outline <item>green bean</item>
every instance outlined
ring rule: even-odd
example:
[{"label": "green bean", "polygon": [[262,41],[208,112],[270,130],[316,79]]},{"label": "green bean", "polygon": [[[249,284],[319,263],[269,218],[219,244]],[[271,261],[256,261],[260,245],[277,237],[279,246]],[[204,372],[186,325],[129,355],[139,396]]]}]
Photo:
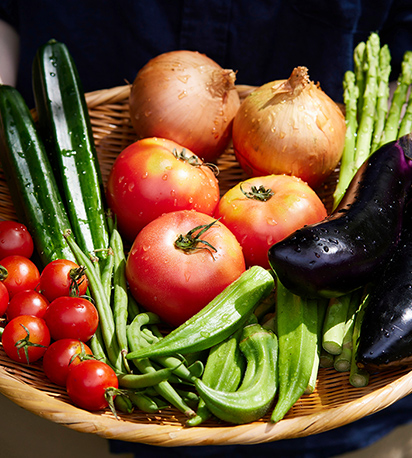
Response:
[{"label": "green bean", "polygon": [[[191,365],[191,370],[181,363],[183,361],[182,357],[174,356],[157,356],[152,358],[152,360],[167,368],[171,368],[176,376],[185,381],[192,382],[194,376],[200,376],[203,372],[204,366],[199,360]],[[159,317],[157,315],[150,313],[143,312],[135,317],[134,323],[136,334],[136,338],[139,339],[139,346],[144,347],[149,346],[153,343],[157,342],[160,339],[147,328],[141,328],[146,324],[153,324],[160,321]]]},{"label": "green bean", "polygon": [[114,264],[114,255],[113,251],[110,246],[108,250],[108,255],[105,260],[105,263],[101,273],[101,279],[106,296],[109,298],[111,297],[112,285],[112,279]]},{"label": "green bean", "polygon": [[129,395],[131,401],[137,408],[146,413],[156,413],[159,411],[159,407],[156,401],[151,397],[142,392],[135,391],[131,391]]},{"label": "green bean", "polygon": [[[179,410],[189,417],[195,416],[195,412],[187,404],[167,380],[166,380],[154,385],[154,388],[160,396]],[[139,324],[139,319],[142,317],[138,317],[127,327],[127,334],[130,351],[135,351],[140,348],[142,348],[140,342],[141,342],[139,334],[140,329]],[[142,358],[140,359],[132,359],[133,363],[141,373],[152,373],[156,370],[149,358]],[[148,315],[155,319],[155,314]]]},{"label": "green bean", "polygon": [[103,339],[101,330],[100,323],[99,323],[95,333],[92,337],[90,341],[90,347],[94,356],[95,357],[101,361],[105,362],[105,363],[110,365],[107,356],[105,352]]},{"label": "green bean", "polygon": [[194,409],[195,409],[199,402],[199,398],[198,394],[192,391],[184,390],[180,389],[176,389],[177,392],[188,405]]},{"label": "green bean", "polygon": [[168,368],[164,368],[153,372],[142,374],[118,374],[119,385],[124,388],[135,389],[139,389],[144,388],[149,386],[153,386],[163,381],[168,379],[173,371],[173,369]]},{"label": "green bean", "polygon": [[123,243],[120,235],[116,227],[114,227],[111,236],[111,244],[114,254],[113,281],[113,308],[116,334],[119,346],[122,351],[127,353],[128,349],[128,345],[126,331],[128,312],[128,293],[125,272],[126,259],[125,259]]},{"label": "green bean", "polygon": [[101,324],[101,329],[106,351],[109,360],[116,369],[122,372],[124,368],[122,357],[118,344],[115,332],[115,327],[114,320],[110,304],[104,290],[100,277],[98,277],[92,263],[88,257],[79,247],[72,237],[71,231],[66,231],[64,235],[76,259],[78,264],[86,267],[86,273],[89,283],[89,287],[93,296],[99,315],[99,320]]},{"label": "green bean", "polygon": [[134,317],[140,313],[139,305],[138,304],[130,292],[128,292],[128,318],[129,322],[133,321]]},{"label": "green bean", "polygon": [[114,400],[114,405],[116,409],[122,412],[127,413],[129,414],[133,412],[134,408],[133,404],[128,395],[121,394],[117,394]]}]

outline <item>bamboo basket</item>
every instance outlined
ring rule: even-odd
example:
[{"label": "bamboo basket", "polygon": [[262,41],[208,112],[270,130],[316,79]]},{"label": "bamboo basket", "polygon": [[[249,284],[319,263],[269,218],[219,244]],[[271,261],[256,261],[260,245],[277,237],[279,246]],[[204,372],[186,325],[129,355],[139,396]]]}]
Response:
[{"label": "bamboo basket", "polygon": [[[88,412],[73,406],[64,389],[49,382],[42,369],[41,362],[25,365],[15,363],[8,358],[0,345],[0,392],[19,406],[49,420],[80,432],[96,434],[105,438],[167,447],[197,445],[256,444],[312,435],[339,427],[386,408],[412,391],[412,374],[409,367],[402,367],[371,375],[369,386],[362,388],[353,388],[348,381],[348,373],[340,373],[332,369],[320,369],[315,391],[309,395],[303,395],[280,422],[273,424],[269,423],[270,412],[263,418],[253,423],[235,426],[214,420],[210,420],[199,427],[185,427],[185,416],[174,408],[163,409],[160,413],[151,415],[136,411],[131,414],[119,414],[119,420],[108,410],[100,412]],[[130,86],[127,85],[86,94],[103,179],[106,180],[112,164],[118,153],[136,139],[129,119],[128,100]],[[236,162],[233,151],[230,147],[218,161],[220,171],[219,178],[222,193],[241,180],[247,178]],[[9,193],[3,174],[0,169],[0,219],[16,219]],[[330,210],[331,197],[336,180],[336,171],[318,192]],[[253,88],[239,85],[238,90],[242,98]]]}]

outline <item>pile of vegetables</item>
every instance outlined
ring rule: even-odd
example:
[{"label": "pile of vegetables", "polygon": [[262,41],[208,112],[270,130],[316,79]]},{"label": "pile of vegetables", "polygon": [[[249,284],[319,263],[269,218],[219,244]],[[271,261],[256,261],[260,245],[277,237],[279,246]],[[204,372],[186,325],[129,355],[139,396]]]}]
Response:
[{"label": "pile of vegetables", "polygon": [[[187,426],[197,426],[212,418],[235,424],[249,423],[269,414],[272,422],[279,422],[302,395],[315,391],[320,366],[348,372],[352,386],[366,386],[370,368],[380,368],[410,357],[408,332],[383,338],[373,312],[393,300],[395,323],[379,311],[379,326],[387,333],[408,321],[409,296],[402,292],[411,270],[403,252],[411,248],[408,228],[410,224],[409,192],[412,182],[412,102],[407,102],[410,56],[407,52],[393,101],[388,110],[389,51],[374,33],[355,49],[355,69],[346,73],[344,83],[345,117],[334,102],[308,79],[307,69],[296,67],[288,80],[269,83],[251,93],[240,106],[232,70],[224,70],[205,56],[189,52],[166,53],[149,62],[139,73],[130,91],[130,116],[139,139],[117,156],[104,189],[84,96],[74,62],[64,44],[51,40],[38,50],[33,65],[33,85],[38,119],[34,119],[17,90],[0,84],[0,158],[20,223],[4,222],[5,226],[19,224],[20,243],[0,254],[0,313],[5,319],[1,329],[3,349],[10,358],[28,364],[40,360],[47,378],[66,389],[73,404],[90,411],[111,408],[115,416],[138,409],[151,415],[170,405],[187,415]],[[254,176],[220,196],[217,160],[231,137],[233,123],[233,143],[240,164]],[[342,160],[331,216],[314,191]],[[263,106],[268,112],[259,120],[254,109]],[[27,278],[13,266],[26,265]],[[391,344],[379,355],[382,340]],[[190,108],[202,98],[196,113]],[[302,161],[306,167],[290,167]]]}]

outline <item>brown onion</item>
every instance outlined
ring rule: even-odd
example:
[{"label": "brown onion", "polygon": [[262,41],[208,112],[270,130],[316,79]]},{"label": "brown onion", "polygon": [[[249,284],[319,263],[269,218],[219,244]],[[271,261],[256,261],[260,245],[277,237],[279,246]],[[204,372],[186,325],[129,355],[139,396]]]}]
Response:
[{"label": "brown onion", "polygon": [[346,127],[344,116],[338,105],[315,84],[309,80],[307,67],[296,67],[288,79],[270,82],[258,88],[246,97],[237,113],[233,125],[233,143],[236,156],[242,168],[251,176],[261,176],[271,174],[284,174],[297,176],[308,183],[313,188],[318,187],[337,166],[343,151]]},{"label": "brown onion", "polygon": [[181,50],[165,53],[150,60],[138,73],[132,86],[129,100],[131,121],[139,138],[156,137],[166,138],[174,141],[191,150],[204,161],[213,162],[226,148],[230,140],[233,119],[240,105],[240,100],[234,84],[236,76],[234,71],[224,69],[205,55],[198,52]]}]

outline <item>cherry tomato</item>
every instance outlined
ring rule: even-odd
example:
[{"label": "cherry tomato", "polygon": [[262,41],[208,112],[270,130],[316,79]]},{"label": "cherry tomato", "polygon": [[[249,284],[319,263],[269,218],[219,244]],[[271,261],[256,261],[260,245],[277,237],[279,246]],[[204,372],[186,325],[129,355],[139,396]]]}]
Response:
[{"label": "cherry tomato", "polygon": [[269,269],[268,254],[268,249],[274,244],[305,225],[314,223],[323,220],[327,215],[325,207],[318,195],[303,181],[296,177],[283,175],[271,175],[249,179],[238,184],[223,195],[215,212],[214,216],[227,226],[237,238],[242,247],[247,266],[258,265]]},{"label": "cherry tomato", "polygon": [[69,370],[66,386],[67,392],[73,403],[79,407],[91,411],[96,411],[104,409],[109,406],[105,394],[108,388],[118,388],[118,380],[115,372],[110,366],[103,362],[91,359],[83,361]]},{"label": "cherry tomato", "polygon": [[0,281],[0,317],[1,317],[6,313],[9,303],[9,295],[8,291],[6,287],[3,283],[4,282]]},{"label": "cherry tomato", "polygon": [[84,356],[92,355],[91,349],[84,343],[76,339],[62,339],[54,342],[49,346],[43,356],[43,369],[49,380],[58,385],[62,386],[66,386],[66,382],[69,370],[82,361]]},{"label": "cherry tomato", "polygon": [[30,289],[35,289],[39,282],[40,277],[40,273],[36,265],[29,259],[23,256],[17,255],[10,255],[0,261],[0,266],[7,272],[6,277],[2,280],[8,291],[11,299],[18,292]]},{"label": "cherry tomato", "polygon": [[12,297],[8,305],[6,313],[7,315],[7,319],[10,320],[18,316],[23,315],[31,315],[43,318],[50,302],[41,294],[34,290],[25,290],[17,293]]},{"label": "cherry tomato", "polygon": [[20,255],[29,258],[32,256],[34,249],[33,239],[26,226],[18,222],[7,220],[5,221],[0,221],[0,260],[11,255]]},{"label": "cherry tomato", "polygon": [[83,268],[72,261],[64,259],[58,259],[51,262],[45,266],[40,275],[39,285],[37,289],[51,302],[58,297],[74,295],[81,296],[85,295],[88,285],[88,281]]},{"label": "cherry tomato", "polygon": [[[221,223],[216,221],[210,216],[191,210],[184,210],[165,214],[148,224],[138,235],[133,244],[126,262],[126,276],[130,286],[130,290],[134,297],[144,308],[157,314],[165,321],[174,326],[180,325],[206,305],[244,272],[245,263],[241,247],[233,234]],[[200,239],[195,249],[188,252],[174,244],[194,228],[211,225],[204,233],[200,234],[201,229],[196,230],[191,238]]]},{"label": "cherry tomato", "polygon": [[57,340],[65,338],[71,338],[80,340],[86,343],[93,335],[97,328],[99,320],[97,309],[89,300],[79,297],[61,296],[52,301],[46,311],[44,318],[50,331],[53,340]]},{"label": "cherry tomato", "polygon": [[15,361],[25,363],[31,363],[41,358],[45,352],[50,343],[50,333],[44,320],[35,316],[23,315],[15,318],[8,322],[5,327],[2,336],[2,342],[4,350],[9,358]]},{"label": "cherry tomato", "polygon": [[152,220],[167,212],[189,209],[193,209],[206,214],[212,215],[220,197],[218,182],[215,175],[208,165],[203,165],[202,161],[189,150],[176,143],[169,140],[156,138],[147,138],[136,142],[125,149],[116,159],[109,175],[107,186],[107,198],[109,206],[117,216],[118,227],[122,235],[132,242],[139,231]]}]

